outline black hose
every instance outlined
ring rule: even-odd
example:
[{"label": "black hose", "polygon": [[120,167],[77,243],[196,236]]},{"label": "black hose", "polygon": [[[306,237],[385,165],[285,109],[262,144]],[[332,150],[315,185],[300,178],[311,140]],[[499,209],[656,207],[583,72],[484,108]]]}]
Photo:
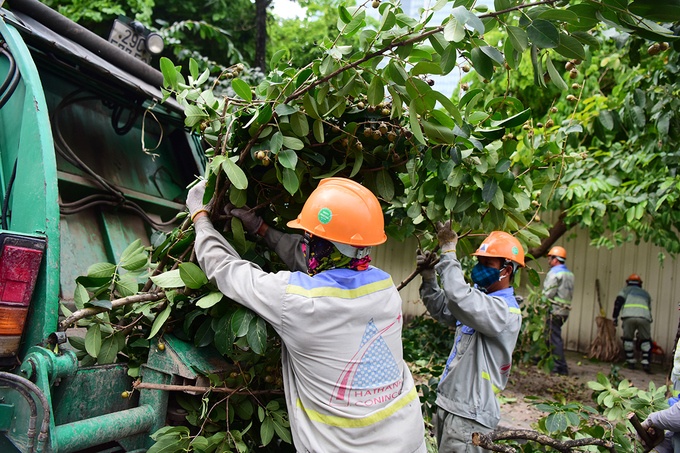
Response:
[{"label": "black hose", "polygon": [[36,452],[35,443],[35,431],[38,414],[37,406],[31,394],[34,394],[40,401],[43,411],[43,419],[41,425],[40,433],[38,436],[38,443],[43,444],[47,439],[50,422],[50,408],[45,396],[39,388],[32,382],[20,376],[5,372],[0,372],[0,382],[21,394],[27,402],[29,407],[30,413],[29,426],[27,435],[29,442],[28,453]]},{"label": "black hose", "polygon": [[9,200],[16,175],[17,166],[18,158],[15,160],[12,173],[8,182],[4,198],[3,200],[2,209],[0,217],[0,225],[2,229],[7,230],[8,226],[7,217],[9,205]]},{"label": "black hose", "polygon": [[0,47],[0,54],[1,54],[8,58],[9,62],[8,74],[7,77],[0,86],[0,93],[4,92],[7,87],[12,79],[15,71],[16,71],[16,63],[13,56],[9,50],[7,43],[3,41]]},{"label": "black hose", "polygon": [[0,109],[4,106],[11,97],[18,85],[21,77],[13,57],[9,51],[5,42],[0,48],[0,54],[4,55],[10,60],[10,65],[7,79],[5,80],[0,88]]},{"label": "black hose", "polygon": [[114,107],[111,119],[113,130],[119,135],[124,135],[128,133],[133,127],[135,122],[139,115],[139,110],[135,107],[131,108],[128,116],[127,120],[123,126],[119,126],[121,116],[122,116],[123,107],[120,104]]}]

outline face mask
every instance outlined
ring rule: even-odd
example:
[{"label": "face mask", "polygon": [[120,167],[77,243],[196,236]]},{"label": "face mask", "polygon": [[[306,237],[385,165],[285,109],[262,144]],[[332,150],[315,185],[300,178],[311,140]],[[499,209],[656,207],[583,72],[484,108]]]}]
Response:
[{"label": "face mask", "polygon": [[478,262],[473,268],[471,272],[471,277],[473,282],[481,289],[485,289],[492,285],[500,280],[500,270],[493,267],[486,266]]}]

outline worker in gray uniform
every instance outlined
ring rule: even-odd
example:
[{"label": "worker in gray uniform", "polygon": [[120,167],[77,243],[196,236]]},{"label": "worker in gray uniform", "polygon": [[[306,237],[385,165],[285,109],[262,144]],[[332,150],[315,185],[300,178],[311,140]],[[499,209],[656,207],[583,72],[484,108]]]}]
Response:
[{"label": "worker in gray uniform", "polygon": [[[198,262],[210,280],[229,298],[251,309],[267,321],[281,337],[284,390],[295,448],[301,452],[346,452],[353,451],[426,452],[422,411],[413,378],[404,360],[401,335],[403,323],[402,302],[389,274],[370,265],[370,247],[385,242],[383,214],[378,199],[362,185],[345,178],[327,178],[311,193],[297,219],[288,222],[289,227],[305,231],[301,240],[289,238],[281,251],[289,256],[281,258],[296,267],[294,255],[301,249],[306,259],[306,272],[296,271],[265,272],[257,265],[241,258],[225,238],[215,230],[208,216],[210,205],[203,205],[205,183],[199,183],[189,191],[187,202],[196,233],[195,249]],[[249,231],[271,238],[275,230],[250,224]]]},{"label": "worker in gray uniform", "polygon": [[651,304],[651,297],[647,291],[642,288],[642,278],[637,274],[633,273],[626,280],[626,285],[617,296],[614,305],[613,317],[615,327],[618,323],[618,317],[621,317],[623,324],[623,345],[626,358],[626,364],[628,368],[635,369],[637,362],[635,355],[635,339],[637,333],[637,338],[640,342],[641,360],[642,367],[645,372],[651,373],[651,355],[652,351],[651,328],[652,319]]},{"label": "worker in gray uniform", "polygon": [[566,322],[570,312],[574,288],[574,275],[566,266],[566,251],[563,247],[555,246],[548,253],[548,263],[551,268],[547,274],[543,284],[543,295],[550,301],[549,314],[547,325],[550,333],[550,342],[552,353],[555,357],[552,374],[568,375],[568,367],[565,356],[562,335],[562,327]]},{"label": "worker in gray uniform", "polygon": [[473,254],[478,260],[471,273],[474,287],[466,283],[461,266],[456,254],[457,235],[447,223],[437,222],[437,235],[442,255],[434,268],[429,267],[434,260],[429,254],[418,251],[417,262],[421,270],[422,281],[419,294],[432,317],[448,325],[456,327],[455,340],[437,389],[437,409],[434,422],[439,452],[481,452],[486,450],[472,445],[472,432],[489,433],[496,427],[500,419],[500,407],[495,395],[506,386],[511,369],[512,355],[520,331],[522,316],[511,282],[518,268],[524,265],[524,252],[518,240],[508,233],[497,231],[492,232]]}]

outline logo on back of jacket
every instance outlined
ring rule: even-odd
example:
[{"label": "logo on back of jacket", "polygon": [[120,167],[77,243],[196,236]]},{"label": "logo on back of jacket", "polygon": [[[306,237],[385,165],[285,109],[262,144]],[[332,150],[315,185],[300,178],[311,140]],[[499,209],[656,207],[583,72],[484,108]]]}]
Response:
[{"label": "logo on back of jacket", "polygon": [[383,337],[388,331],[400,327],[401,315],[395,321],[379,331],[372,318],[368,323],[357,351],[345,367],[337,381],[330,401],[331,405],[347,406],[351,404],[359,406],[367,406],[380,405],[398,397],[401,391],[403,381],[401,369]]}]

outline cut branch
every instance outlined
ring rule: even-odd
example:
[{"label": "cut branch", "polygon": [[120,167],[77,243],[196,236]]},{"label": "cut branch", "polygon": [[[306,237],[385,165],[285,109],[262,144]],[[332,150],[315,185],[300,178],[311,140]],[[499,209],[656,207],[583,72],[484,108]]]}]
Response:
[{"label": "cut branch", "polygon": [[[139,294],[118,299],[111,301],[112,309],[123,306],[139,302],[144,302],[157,301],[162,299],[166,296],[164,291],[158,291],[160,292],[155,292]],[[108,308],[100,307],[89,307],[76,311],[59,323],[59,330],[62,331],[66,329],[81,319],[98,314],[109,310]]]},{"label": "cut branch", "polygon": [[557,440],[533,430],[517,429],[504,429],[485,434],[479,433],[473,433],[472,438],[473,445],[479,446],[488,450],[493,451],[511,453],[515,453],[517,450],[507,445],[501,445],[495,444],[496,441],[503,440],[514,440],[518,439],[534,441],[544,445],[549,446],[560,452],[571,452],[573,448],[591,445],[603,447],[612,453],[617,453],[613,442],[604,439],[592,438],[588,438],[574,439],[562,441]]},{"label": "cut branch", "polygon": [[147,389],[167,391],[175,391],[190,392],[205,393],[209,392],[218,393],[241,394],[283,394],[282,390],[273,389],[269,390],[251,390],[243,388],[214,387],[200,386],[182,385],[162,384],[146,383],[139,381],[133,383],[133,389]]}]

